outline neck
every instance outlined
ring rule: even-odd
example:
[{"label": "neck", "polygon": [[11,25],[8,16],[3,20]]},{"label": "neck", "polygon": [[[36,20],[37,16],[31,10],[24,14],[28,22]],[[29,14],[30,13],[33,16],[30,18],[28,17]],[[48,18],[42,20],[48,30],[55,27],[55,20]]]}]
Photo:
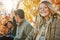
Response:
[{"label": "neck", "polygon": [[49,19],[49,16],[46,16],[44,17],[46,21],[47,20]]},{"label": "neck", "polygon": [[21,19],[17,22],[19,23],[22,22],[23,19]]}]

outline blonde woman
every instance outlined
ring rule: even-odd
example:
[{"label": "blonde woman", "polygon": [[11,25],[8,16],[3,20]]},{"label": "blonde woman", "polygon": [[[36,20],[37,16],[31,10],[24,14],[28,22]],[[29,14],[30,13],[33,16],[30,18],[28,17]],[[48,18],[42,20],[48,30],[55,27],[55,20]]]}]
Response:
[{"label": "blonde woman", "polygon": [[[54,8],[52,7],[52,4],[47,1],[43,1],[39,4],[39,7],[38,7],[38,16],[37,16],[37,21],[36,22],[37,22],[37,26],[36,26],[38,28],[34,29],[35,30],[35,33],[34,33],[34,31],[31,32],[28,37],[26,38],[26,40],[60,40],[60,21],[59,18],[58,19],[59,15],[58,14],[54,12]],[[35,34],[37,32],[37,35],[33,35],[33,37],[32,37],[32,34]],[[41,39],[41,36],[44,39]],[[37,30],[39,31],[37,32]],[[36,30],[36,29],[38,29]],[[43,36],[43,37],[42,36]]]}]

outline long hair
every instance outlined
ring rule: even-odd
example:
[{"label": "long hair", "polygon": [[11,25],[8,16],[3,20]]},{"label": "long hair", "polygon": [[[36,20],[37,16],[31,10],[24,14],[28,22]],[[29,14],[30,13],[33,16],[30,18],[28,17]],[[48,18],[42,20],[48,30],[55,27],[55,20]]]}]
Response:
[{"label": "long hair", "polygon": [[[39,10],[41,10],[39,8],[41,3],[43,3],[47,5],[49,9],[50,13],[49,17],[53,19],[54,11],[52,8],[54,7],[49,7],[53,4],[51,4],[47,1],[45,1],[41,2],[38,6],[38,11],[37,20],[35,20],[40,22],[36,22],[36,26],[39,30],[45,22],[45,21],[44,17],[39,14]],[[39,17],[39,18],[38,19],[38,17]]]},{"label": "long hair", "polygon": [[[54,18],[52,18],[57,14],[54,13],[53,7],[51,7],[52,5],[48,1],[44,1],[40,3],[38,7],[38,12],[40,9],[39,9],[40,5],[42,3],[46,4],[48,7],[50,12],[49,18],[50,17],[51,20],[47,26],[47,28],[45,29],[45,37],[48,38],[46,37],[48,33],[49,32],[50,33],[51,30],[50,28],[51,28],[52,22]],[[44,25],[45,23],[44,17],[43,17],[38,13],[39,17],[40,20],[39,20],[39,26],[38,27],[40,29],[42,27],[42,25]],[[48,37],[50,37],[50,35]],[[37,19],[38,20],[38,18]],[[48,29],[46,30],[46,29]],[[50,38],[49,39],[50,39]]]},{"label": "long hair", "polygon": [[11,30],[13,31],[15,27],[14,26],[13,22],[12,21],[8,21],[7,24],[7,26],[9,22],[10,24],[11,22],[12,26]]}]

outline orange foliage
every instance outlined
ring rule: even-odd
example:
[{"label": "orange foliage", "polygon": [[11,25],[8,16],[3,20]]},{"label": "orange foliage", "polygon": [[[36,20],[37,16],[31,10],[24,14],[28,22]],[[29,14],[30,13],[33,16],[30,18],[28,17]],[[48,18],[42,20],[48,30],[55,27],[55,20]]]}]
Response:
[{"label": "orange foliage", "polygon": [[34,2],[32,3],[35,4],[37,6],[39,4],[40,0],[30,0]]},{"label": "orange foliage", "polygon": [[49,2],[50,2],[55,5],[56,5],[57,11],[60,11],[60,0],[49,0]]},{"label": "orange foliage", "polygon": [[28,21],[32,23],[33,21],[34,23],[33,17],[34,19],[37,14],[37,10],[36,9],[40,1],[41,0],[22,0],[24,1],[23,4],[24,2],[24,7],[25,17]]},{"label": "orange foliage", "polygon": [[60,0],[48,0],[53,4],[60,4]]}]

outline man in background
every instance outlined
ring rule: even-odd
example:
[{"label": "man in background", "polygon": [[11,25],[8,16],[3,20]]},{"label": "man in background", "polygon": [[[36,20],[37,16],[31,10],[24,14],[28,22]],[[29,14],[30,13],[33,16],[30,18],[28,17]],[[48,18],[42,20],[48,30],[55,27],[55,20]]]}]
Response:
[{"label": "man in background", "polygon": [[16,35],[14,39],[15,40],[25,40],[28,35],[31,31],[33,27],[31,26],[29,22],[26,21],[24,17],[26,17],[24,15],[24,11],[21,9],[17,9],[15,12],[15,19],[17,23],[17,26]]}]

